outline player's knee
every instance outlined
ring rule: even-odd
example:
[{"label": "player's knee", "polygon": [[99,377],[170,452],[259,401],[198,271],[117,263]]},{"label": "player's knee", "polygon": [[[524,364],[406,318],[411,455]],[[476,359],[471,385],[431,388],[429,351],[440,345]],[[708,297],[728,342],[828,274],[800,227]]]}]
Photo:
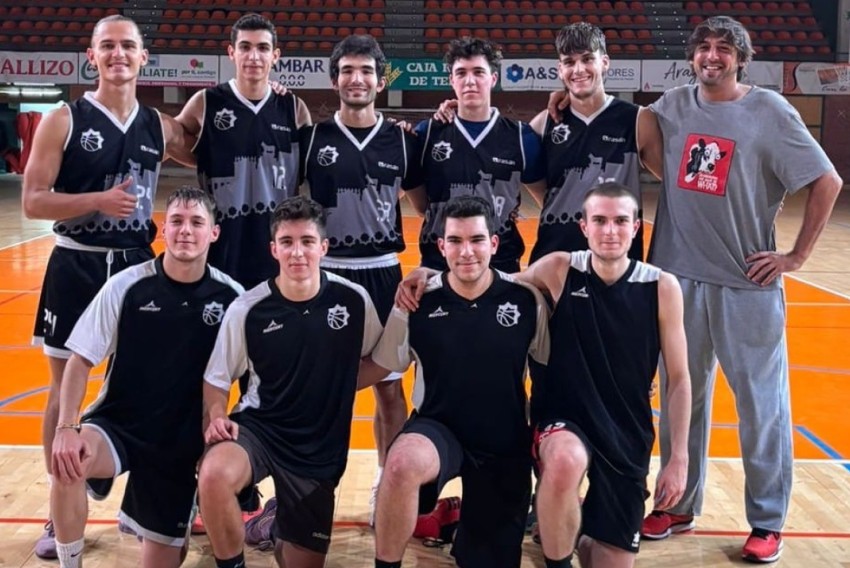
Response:
[{"label": "player's knee", "polygon": [[201,496],[218,494],[223,493],[237,493],[241,488],[240,472],[238,467],[234,464],[214,457],[213,459],[205,459],[202,463],[198,475],[198,489]]},{"label": "player's knee", "polygon": [[588,457],[586,449],[580,440],[574,435],[570,433],[548,440],[551,442],[541,456],[545,482],[552,484],[556,489],[567,491],[577,488],[588,465]]},{"label": "player's knee", "polygon": [[391,449],[386,461],[381,481],[394,485],[419,485],[426,481],[427,473],[440,465],[433,463],[433,457],[422,448],[409,444],[402,438],[399,444],[395,444]]}]

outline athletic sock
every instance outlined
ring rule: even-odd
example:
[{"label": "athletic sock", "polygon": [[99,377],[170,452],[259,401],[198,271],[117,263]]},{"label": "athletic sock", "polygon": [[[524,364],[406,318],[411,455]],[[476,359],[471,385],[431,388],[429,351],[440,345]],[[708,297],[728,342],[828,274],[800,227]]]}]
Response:
[{"label": "athletic sock", "polygon": [[82,564],[82,553],[84,546],[84,537],[78,540],[70,543],[64,543],[56,542],[56,549],[61,568],[80,568]]},{"label": "athletic sock", "polygon": [[244,552],[240,552],[237,556],[229,559],[223,560],[216,557],[215,560],[217,568],[245,568],[245,563]]},{"label": "athletic sock", "polygon": [[375,568],[401,568],[401,561],[389,562],[380,560],[377,558],[375,558]]},{"label": "athletic sock", "polygon": [[571,559],[572,553],[564,558],[558,560],[554,560],[544,556],[545,568],[572,568]]}]

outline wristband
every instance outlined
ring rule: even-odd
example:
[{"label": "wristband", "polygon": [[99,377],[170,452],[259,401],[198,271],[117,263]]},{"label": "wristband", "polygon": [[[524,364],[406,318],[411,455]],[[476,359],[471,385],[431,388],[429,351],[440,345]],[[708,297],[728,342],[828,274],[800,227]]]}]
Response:
[{"label": "wristband", "polygon": [[56,427],[56,431],[63,430],[74,430],[80,434],[81,428],[81,424],[77,423],[59,423]]}]

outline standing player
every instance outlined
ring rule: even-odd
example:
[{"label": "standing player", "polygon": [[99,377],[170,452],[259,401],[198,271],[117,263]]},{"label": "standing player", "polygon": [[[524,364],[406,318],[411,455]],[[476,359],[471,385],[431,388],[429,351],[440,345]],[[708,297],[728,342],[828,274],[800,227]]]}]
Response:
[{"label": "standing player", "polygon": [[[66,368],[61,393],[60,414],[53,447],[53,469],[57,480],[52,484],[51,505],[57,536],[58,554],[61,568],[77,568],[82,565],[83,533],[88,514],[85,481],[96,499],[106,498],[112,485],[112,478],[130,470],[120,520],[143,538],[141,565],[147,568],[177,568],[185,557],[187,528],[191,518],[196,489],[195,470],[204,445],[201,426],[203,373],[226,308],[243,290],[235,281],[205,263],[209,246],[218,236],[213,203],[202,190],[183,187],[168,198],[164,231],[166,252],[158,258],[127,269],[109,279],[80,318],[66,343],[72,354]],[[109,356],[110,364],[101,393],[79,421],[78,415],[92,367]]]},{"label": "standing player", "polygon": [[193,151],[196,157],[199,183],[217,202],[221,237],[210,251],[210,263],[231,275],[246,287],[252,287],[277,273],[277,266],[273,258],[260,252],[267,248],[269,220],[276,205],[297,192],[299,160],[297,134],[298,128],[312,121],[305,103],[292,94],[279,95],[270,90],[269,79],[272,67],[280,57],[274,24],[260,15],[251,13],[243,16],[233,25],[228,55],[235,65],[236,77],[228,82],[196,93],[188,102],[177,118],[189,133],[199,137]]},{"label": "standing player", "polygon": [[[559,55],[559,73],[569,97],[569,107],[559,121],[552,120],[544,109],[529,123],[542,138],[547,169],[547,189],[543,198],[537,240],[531,254],[532,262],[551,252],[587,250],[587,240],[579,226],[584,198],[590,189],[603,182],[617,182],[629,188],[640,206],[641,198],[639,175],[641,151],[650,145],[647,137],[654,131],[648,127],[638,129],[639,107],[605,93],[604,78],[610,65],[603,31],[595,26],[582,22],[562,27],[556,39],[556,48]],[[643,227],[640,223],[628,257],[639,260],[643,259]],[[638,220],[642,220],[642,212],[639,208]]]},{"label": "standing player", "polygon": [[[589,242],[590,251],[550,254],[533,264],[516,278],[533,284],[551,296],[556,306],[549,324],[553,346],[543,384],[536,385],[532,401],[536,416],[535,451],[542,474],[536,497],[541,541],[547,568],[571,567],[571,555],[579,533],[578,553],[584,568],[631,568],[639,547],[639,534],[647,493],[646,480],[655,433],[648,391],[662,353],[669,373],[668,395],[673,454],[657,479],[655,506],[660,509],[670,508],[682,497],[687,469],[687,436],[690,406],[690,391],[680,289],[674,276],[626,256],[639,227],[637,202],[629,187],[609,182],[592,189],[585,200],[580,225]],[[581,506],[578,489],[586,472],[589,478],[589,489]]]},{"label": "standing player", "polygon": [[[43,425],[42,438],[49,479],[51,472],[51,452],[59,411],[59,392],[65,365],[72,352],[64,345],[78,318],[109,276],[154,256],[150,246],[157,230],[151,218],[161,162],[168,153],[184,156],[184,129],[173,119],[137,102],[136,84],[140,69],[147,63],[148,53],[137,25],[127,17],[116,15],[101,19],[95,26],[87,53],[88,62],[100,73],[97,89],[45,116],[36,132],[31,157],[23,177],[23,211],[28,218],[57,220],[53,227],[57,242],[47,266],[36,318],[34,342],[42,344],[50,368],[50,387]],[[57,558],[51,521],[36,546],[36,554],[42,558]]]},{"label": "standing player", "polygon": [[[280,274],[245,293],[228,310],[205,375],[206,442],[213,445],[203,459],[199,474],[200,503],[218,568],[244,567],[244,526],[240,517],[236,495],[267,476],[273,477],[278,505],[273,533],[278,542],[274,553],[280,567],[322,568],[330,541],[334,508],[334,490],[346,466],[355,391],[361,357],[370,354],[382,330],[368,293],[360,286],[320,269],[320,261],[328,250],[323,209],[310,199],[296,197],[285,200],[273,213],[271,251],[279,266]],[[229,419],[226,412],[231,381],[247,372],[250,385]]]},{"label": "standing player", "polygon": [[463,507],[452,553],[461,567],[518,567],[530,494],[530,430],[526,416],[525,365],[529,354],[543,364],[548,356],[547,310],[542,296],[533,288],[515,282],[510,276],[490,268],[490,261],[498,245],[491,202],[480,196],[460,196],[444,204],[445,232],[438,244],[450,269],[429,279],[416,311],[410,313],[394,307],[381,340],[372,357],[378,377],[388,369],[401,372],[415,359],[417,388],[422,390],[422,401],[390,448],[378,496],[376,523],[376,568],[399,567],[407,543],[413,532],[418,512],[431,512],[443,485],[458,475],[463,479]]},{"label": "standing player", "polygon": [[500,245],[493,258],[493,267],[506,272],[519,271],[519,260],[524,251],[524,243],[515,223],[520,204],[521,185],[540,195],[545,191],[545,172],[539,138],[528,125],[501,116],[497,108],[491,106],[491,92],[497,81],[501,52],[487,40],[465,38],[452,41],[444,59],[450,70],[450,81],[458,101],[458,119],[447,125],[433,119],[417,124],[425,188],[409,193],[425,217],[420,236],[420,246],[423,267],[443,269],[447,266],[438,248],[437,241],[442,235],[443,209],[450,198],[461,195],[479,195],[492,202]]},{"label": "standing player", "polygon": [[[842,186],[842,180],[793,107],[777,93],[738,82],[754,51],[746,28],[729,17],[711,17],[698,25],[688,40],[687,53],[697,84],[670,90],[649,108],[657,118],[664,138],[664,189],[660,195],[650,254],[652,262],[678,276],[683,291],[689,363],[694,392],[689,447],[690,458],[687,485],[683,500],[669,512],[655,511],[643,522],[642,535],[655,540],[694,527],[694,516],[702,513],[711,406],[716,366],[720,361],[736,400],[740,443],[746,479],[746,516],[752,530],[741,555],[754,563],[778,560],[782,549],[781,533],[790,500],[793,467],[783,273],[799,269],[811,253]],[[774,221],[785,195],[809,187],[802,225],[792,250],[786,253],[775,251]],[[664,466],[671,460],[670,427],[665,411],[670,402],[665,381],[670,379],[662,372],[661,458]]]},{"label": "standing player", "polygon": [[[327,211],[328,255],[322,259],[322,267],[361,285],[369,292],[382,323],[386,321],[393,304],[394,295],[402,275],[397,253],[404,250],[399,194],[404,190],[415,188],[421,184],[421,167],[415,155],[415,137],[385,120],[375,109],[375,96],[387,86],[384,74],[386,59],[376,40],[370,36],[352,35],[336,45],[329,60],[332,83],[340,98],[340,109],[331,120],[303,128],[301,134],[302,174],[309,185],[311,196]],[[378,456],[378,470],[370,501],[370,524],[374,524],[375,494],[385,460],[387,447],[400,430],[407,416],[407,409],[399,373],[393,373],[375,386],[376,409],[374,427]]]}]

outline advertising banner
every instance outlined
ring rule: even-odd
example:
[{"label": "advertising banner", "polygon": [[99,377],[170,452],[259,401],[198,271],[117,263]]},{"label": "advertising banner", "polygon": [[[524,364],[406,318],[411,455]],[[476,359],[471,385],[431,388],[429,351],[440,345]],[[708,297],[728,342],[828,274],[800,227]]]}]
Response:
[{"label": "advertising banner", "polygon": [[[295,89],[332,89],[329,72],[328,57],[281,57],[273,67],[270,76],[271,80],[280,82],[285,87]],[[220,56],[219,60],[220,82],[225,82],[235,77],[235,65],[227,56]]]},{"label": "advertising banner", "polygon": [[[563,84],[558,75],[558,62],[554,59],[507,59],[502,62],[501,75],[501,81],[502,89],[506,91],[525,91],[538,90],[551,91],[563,88]],[[624,60],[620,61],[611,61],[608,72],[605,78],[605,87],[607,92],[627,92],[640,90],[640,61],[634,60]]]},{"label": "advertising banner", "polygon": [[843,95],[850,94],[850,64],[846,63],[793,62],[785,62],[785,81],[784,94],[823,95]]},{"label": "advertising banner", "polygon": [[0,83],[36,83],[73,84],[77,83],[78,67],[77,54],[73,53],[33,52],[14,52],[0,51]]},{"label": "advertising banner", "polygon": [[[689,63],[682,60],[643,60],[641,70],[641,90],[645,92],[662,92],[676,86],[694,84],[696,79]],[[781,91],[783,86],[783,62],[752,61],[747,67],[742,82],[777,91]]]},{"label": "advertising banner", "polygon": [[[201,55],[151,54],[147,64],[141,68],[138,82],[139,86],[188,86],[201,87],[212,86],[218,83],[219,56]],[[79,53],[79,84],[94,84],[98,77],[98,71],[90,65],[84,53]]]},{"label": "advertising banner", "polygon": [[389,89],[396,90],[451,90],[449,79],[450,71],[441,59],[398,59],[394,58],[389,60],[386,75]]}]

